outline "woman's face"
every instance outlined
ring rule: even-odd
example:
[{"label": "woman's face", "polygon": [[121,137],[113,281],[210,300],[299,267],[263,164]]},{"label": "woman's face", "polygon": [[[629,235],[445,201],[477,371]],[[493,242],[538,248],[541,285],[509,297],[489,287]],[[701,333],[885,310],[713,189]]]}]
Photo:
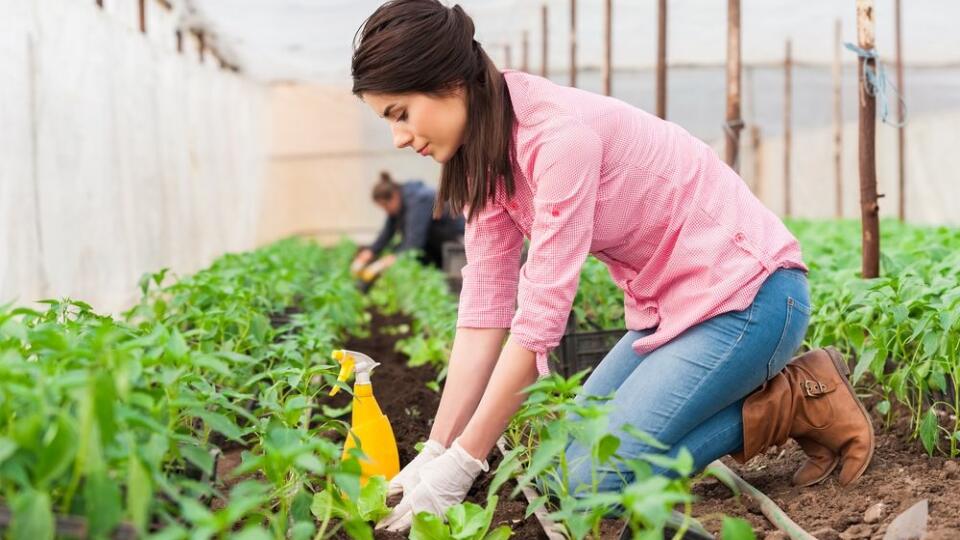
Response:
[{"label": "woman's face", "polygon": [[377,205],[381,207],[389,216],[396,216],[399,214],[402,204],[402,200],[398,189],[398,191],[393,192],[390,198],[380,201],[375,201]]},{"label": "woman's face", "polygon": [[455,154],[462,144],[466,126],[467,111],[465,93],[462,88],[458,88],[448,95],[440,97],[420,93],[400,94],[365,93],[361,97],[375,112],[390,124],[394,143],[397,148],[409,147],[424,156],[430,156],[439,163],[445,163]]}]

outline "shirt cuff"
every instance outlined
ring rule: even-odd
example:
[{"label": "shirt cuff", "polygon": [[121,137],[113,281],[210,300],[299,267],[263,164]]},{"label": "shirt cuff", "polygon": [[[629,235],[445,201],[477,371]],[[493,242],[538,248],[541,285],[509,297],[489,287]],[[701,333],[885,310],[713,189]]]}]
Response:
[{"label": "shirt cuff", "polygon": [[518,334],[511,334],[511,339],[517,344],[536,354],[536,367],[540,378],[545,377],[550,375],[549,362],[549,358],[550,348],[525,336]]}]

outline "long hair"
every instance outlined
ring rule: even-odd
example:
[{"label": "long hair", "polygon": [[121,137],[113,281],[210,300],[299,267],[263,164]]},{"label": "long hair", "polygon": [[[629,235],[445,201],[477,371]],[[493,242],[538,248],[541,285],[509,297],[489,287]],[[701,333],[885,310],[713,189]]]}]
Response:
[{"label": "long hair", "polygon": [[447,96],[460,87],[466,91],[467,123],[462,145],[443,166],[434,215],[439,216],[447,202],[454,214],[460,214],[469,206],[469,220],[495,196],[500,182],[508,197],[514,194],[513,164],[516,158],[512,142],[514,114],[504,77],[474,37],[474,23],[458,4],[449,9],[437,0],[390,0],[377,9],[362,25],[355,36],[352,63],[353,93],[358,96],[368,92],[392,94],[423,93],[436,96]]}]

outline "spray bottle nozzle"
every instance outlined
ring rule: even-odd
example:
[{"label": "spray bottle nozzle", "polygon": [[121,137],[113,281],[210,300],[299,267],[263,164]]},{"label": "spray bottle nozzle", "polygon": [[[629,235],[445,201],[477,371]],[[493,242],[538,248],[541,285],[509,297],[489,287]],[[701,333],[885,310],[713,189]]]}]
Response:
[{"label": "spray bottle nozzle", "polygon": [[[374,368],[380,364],[365,354],[348,350],[340,349],[333,351],[332,358],[338,361],[341,366],[337,381],[344,382],[350,377],[352,372],[356,371],[356,384],[370,384],[370,373]],[[334,386],[329,395],[332,396],[338,393],[340,386]]]}]

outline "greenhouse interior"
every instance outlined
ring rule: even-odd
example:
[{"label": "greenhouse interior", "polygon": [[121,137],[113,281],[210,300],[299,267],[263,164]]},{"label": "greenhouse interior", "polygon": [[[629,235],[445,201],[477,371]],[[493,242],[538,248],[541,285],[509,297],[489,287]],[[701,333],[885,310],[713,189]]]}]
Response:
[{"label": "greenhouse interior", "polygon": [[960,144],[960,4],[954,0],[257,0],[0,0],[0,536],[13,539],[513,539],[960,540],[960,169],[951,158]]}]

